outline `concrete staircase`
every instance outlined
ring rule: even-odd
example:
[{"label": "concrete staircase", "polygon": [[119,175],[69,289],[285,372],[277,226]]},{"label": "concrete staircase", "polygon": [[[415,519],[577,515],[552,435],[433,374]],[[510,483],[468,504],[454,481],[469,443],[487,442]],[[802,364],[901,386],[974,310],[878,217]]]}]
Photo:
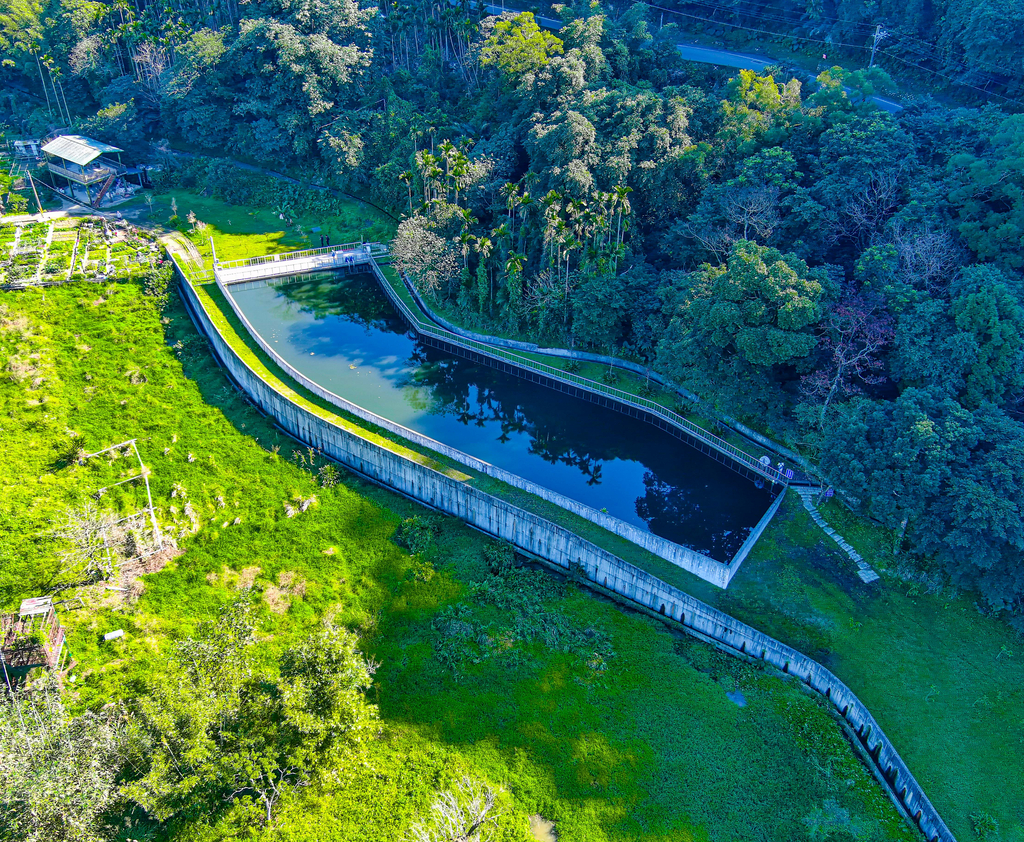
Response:
[{"label": "concrete staircase", "polygon": [[859,578],[866,583],[870,583],[881,578],[864,560],[862,556],[838,533],[829,526],[814,504],[814,499],[817,495],[817,490],[810,488],[792,488],[802,500],[804,506],[816,524],[824,530],[827,535],[832,538],[857,566]]}]

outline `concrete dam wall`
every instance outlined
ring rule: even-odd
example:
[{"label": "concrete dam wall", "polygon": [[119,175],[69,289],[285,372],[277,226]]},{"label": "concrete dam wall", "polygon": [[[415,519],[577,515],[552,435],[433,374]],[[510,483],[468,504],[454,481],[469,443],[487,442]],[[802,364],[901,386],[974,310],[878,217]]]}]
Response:
[{"label": "concrete dam wall", "polygon": [[[378,415],[324,388],[291,365],[253,327],[231,294],[232,287],[218,278],[217,285],[236,316],[263,351],[293,379],[318,396],[348,413],[462,465],[559,506],[651,552],[717,586],[725,589],[778,508],[779,498],[770,506],[730,562],[726,563],[676,543],[510,472]],[[369,266],[379,275],[377,265],[370,261]]]},{"label": "concrete dam wall", "polygon": [[930,842],[955,842],[954,837],[868,709],[844,683],[816,661],[628,563],[562,527],[428,467],[316,415],[269,385],[236,354],[216,327],[188,280],[181,280],[181,293],[198,327],[209,340],[217,357],[250,399],[292,435],[361,474],[436,509],[459,518],[494,537],[545,560],[652,611],[678,622],[689,631],[714,641],[728,651],[762,661],[794,677],[820,693],[858,736],[894,800]]}]

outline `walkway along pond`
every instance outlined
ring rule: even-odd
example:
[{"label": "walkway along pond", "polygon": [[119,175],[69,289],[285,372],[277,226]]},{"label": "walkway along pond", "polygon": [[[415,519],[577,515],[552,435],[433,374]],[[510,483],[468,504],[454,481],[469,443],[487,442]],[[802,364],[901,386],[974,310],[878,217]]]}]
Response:
[{"label": "walkway along pond", "polygon": [[197,274],[175,262],[182,276],[181,292],[189,313],[234,382],[263,410],[294,436],[365,475],[408,496],[459,517],[483,531],[570,572],[584,582],[609,591],[680,624],[690,634],[716,643],[727,652],[765,662],[804,683],[823,697],[854,739],[865,749],[866,757],[894,802],[929,842],[955,842],[955,839],[885,734],[857,696],[827,669],[801,653],[627,563],[568,530],[423,463],[416,455],[371,439],[305,400],[255,360],[229,327],[206,292],[188,280]]},{"label": "walkway along pond", "polygon": [[742,464],[730,469],[684,441],[702,445],[662,423],[662,429],[569,394],[565,383],[561,393],[518,376],[497,370],[488,358],[465,359],[467,349],[445,344],[445,351],[462,352],[463,359],[412,339],[370,275],[333,272],[219,284],[231,306],[259,344],[291,375],[336,405],[425,446],[505,482],[555,502],[724,587],[775,510],[773,486]]}]

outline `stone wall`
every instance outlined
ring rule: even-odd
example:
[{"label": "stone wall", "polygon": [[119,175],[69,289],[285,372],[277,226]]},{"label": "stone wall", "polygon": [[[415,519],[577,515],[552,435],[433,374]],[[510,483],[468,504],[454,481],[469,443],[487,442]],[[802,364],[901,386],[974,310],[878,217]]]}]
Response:
[{"label": "stone wall", "polygon": [[822,695],[848,723],[866,749],[894,799],[929,841],[956,842],[953,836],[871,714],[852,691],[832,673],[812,659],[620,559],[566,529],[363,438],[308,411],[268,385],[236,354],[216,329],[188,282],[181,282],[181,291],[192,315],[233,379],[259,407],[297,438],[368,477],[443,512],[454,515],[481,530],[681,624],[686,629],[717,642],[728,650],[761,660],[807,684]]}]

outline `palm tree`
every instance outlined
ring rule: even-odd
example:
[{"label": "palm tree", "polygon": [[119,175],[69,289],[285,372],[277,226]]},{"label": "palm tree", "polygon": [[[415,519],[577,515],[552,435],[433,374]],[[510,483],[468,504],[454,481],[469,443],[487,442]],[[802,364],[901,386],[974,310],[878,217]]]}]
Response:
[{"label": "palm tree", "polygon": [[446,139],[440,144],[439,149],[444,166],[445,188],[445,199],[447,199],[449,188],[448,182],[451,175],[454,157],[457,150],[450,140]]},{"label": "palm tree", "polygon": [[468,273],[468,255],[475,238],[474,236],[464,229],[459,236],[459,240],[461,247],[464,260],[464,268]]},{"label": "palm tree", "polygon": [[493,301],[493,293],[489,268],[488,261],[493,251],[493,242],[487,237],[482,236],[477,239],[476,247],[481,256],[481,267],[483,268],[485,277],[487,281],[487,285],[481,289],[478,285],[478,296],[480,304],[480,310],[482,314],[485,296]]},{"label": "palm tree", "polygon": [[510,246],[511,248],[511,237],[508,224],[503,221],[497,228],[493,230],[491,235],[496,243],[508,240]]},{"label": "palm tree", "polygon": [[530,210],[534,204],[534,200],[527,190],[520,197],[518,203],[518,212],[521,218],[520,237],[520,241],[519,248],[522,249],[523,232],[525,231],[527,217]]},{"label": "palm tree", "polygon": [[476,246],[477,250],[485,260],[489,259],[493,252],[494,246],[493,241],[489,238],[485,236],[477,238]]},{"label": "palm tree", "polygon": [[525,265],[526,255],[512,251],[509,255],[505,265],[506,277],[506,288],[508,295],[508,309],[511,325],[514,331],[518,331],[520,311],[523,289],[523,270]]},{"label": "palm tree", "polygon": [[407,185],[408,192],[409,208],[410,215],[413,213],[412,198],[412,191],[413,173],[407,169],[399,175],[399,180],[403,182]]},{"label": "palm tree", "polygon": [[622,225],[623,212],[628,216],[631,212],[631,208],[627,197],[630,192],[632,192],[632,188],[624,185],[619,185],[614,188],[614,192],[618,208],[618,215],[616,231],[616,245],[621,244],[623,232]]},{"label": "palm tree", "polygon": [[509,182],[502,186],[500,193],[505,202],[508,212],[508,216],[512,232],[514,237],[514,222],[515,218],[514,211],[518,198],[518,189],[516,184]]},{"label": "palm tree", "polygon": [[505,268],[508,274],[517,274],[521,275],[525,265],[526,255],[514,251],[509,253]]},{"label": "palm tree", "polygon": [[452,168],[452,173],[455,192],[455,204],[458,205],[460,193],[464,184],[464,180],[470,172],[470,159],[460,150],[455,150]]}]

